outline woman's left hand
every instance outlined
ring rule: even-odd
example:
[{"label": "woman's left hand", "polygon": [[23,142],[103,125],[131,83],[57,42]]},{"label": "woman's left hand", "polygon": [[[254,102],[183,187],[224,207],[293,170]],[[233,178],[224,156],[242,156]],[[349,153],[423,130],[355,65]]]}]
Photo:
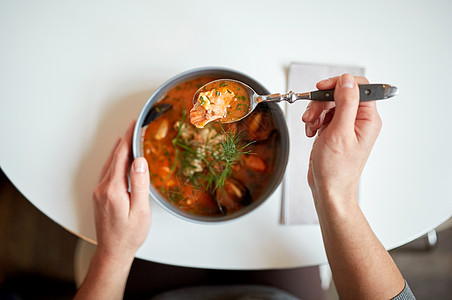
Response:
[{"label": "woman's left hand", "polygon": [[[146,238],[151,224],[151,210],[149,200],[149,189],[150,181],[147,162],[145,158],[141,157],[137,158],[132,162],[131,148],[133,131],[135,122],[132,122],[126,132],[124,137],[118,140],[107,160],[103,168],[100,181],[93,194],[93,200],[97,238],[97,248],[84,281],[75,298],[84,300],[123,299],[126,282],[135,254]],[[131,163],[130,174],[130,194],[128,190],[127,172]]]},{"label": "woman's left hand", "polygon": [[151,210],[149,200],[149,188],[150,180],[146,158],[140,157],[134,160],[130,169],[130,194],[128,190],[127,172],[132,160],[131,149],[133,130],[135,122],[132,122],[126,132],[124,137],[118,140],[103,168],[100,181],[93,194],[96,230],[98,245],[97,251],[108,257],[116,259],[133,259],[135,253],[144,241],[150,228],[151,220]]}]

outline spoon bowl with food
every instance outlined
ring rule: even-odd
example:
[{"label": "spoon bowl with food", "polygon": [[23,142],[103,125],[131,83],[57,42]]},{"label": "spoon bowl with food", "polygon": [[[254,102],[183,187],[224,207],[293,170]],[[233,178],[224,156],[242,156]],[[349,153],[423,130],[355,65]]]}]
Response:
[{"label": "spoon bowl with food", "polygon": [[[213,121],[224,123],[230,123],[239,121],[248,116],[260,102],[275,102],[286,101],[290,103],[300,100],[334,101],[334,89],[297,93],[291,91],[285,94],[278,93],[267,95],[259,95],[250,87],[244,83],[236,80],[228,79],[220,79],[209,82],[198,89],[194,96],[193,101],[194,105],[190,112],[190,122],[198,128],[202,128],[207,124]],[[360,101],[369,101],[386,99],[394,96],[398,94],[398,89],[394,86],[386,84],[365,84],[359,85],[360,95]]]},{"label": "spoon bowl with food", "polygon": [[244,118],[252,112],[257,104],[254,100],[254,96],[257,95],[249,86],[239,81],[228,79],[219,79],[208,83],[199,88],[194,96],[193,101],[194,106],[190,112],[190,122],[198,128],[202,128],[208,123],[215,121],[222,123],[230,123],[238,121]]}]

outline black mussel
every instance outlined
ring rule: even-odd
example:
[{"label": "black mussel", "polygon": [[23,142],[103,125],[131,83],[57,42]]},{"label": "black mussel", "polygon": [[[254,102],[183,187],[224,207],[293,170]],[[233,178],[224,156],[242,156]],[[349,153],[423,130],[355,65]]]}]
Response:
[{"label": "black mussel", "polygon": [[166,103],[161,103],[163,104],[158,104],[152,107],[151,109],[144,120],[142,127],[146,126],[147,125],[162,115],[166,112],[173,108],[173,105]]},{"label": "black mussel", "polygon": [[267,140],[275,129],[276,128],[270,113],[269,109],[263,108],[261,109],[259,105],[254,112],[240,122],[238,130],[241,131],[243,130],[248,140],[257,142]]},{"label": "black mussel", "polygon": [[244,206],[248,205],[252,202],[252,198],[250,193],[247,187],[237,180],[233,178],[228,178],[225,182],[223,187],[217,189],[215,193],[215,197],[218,205],[223,214],[232,212],[237,210]]}]

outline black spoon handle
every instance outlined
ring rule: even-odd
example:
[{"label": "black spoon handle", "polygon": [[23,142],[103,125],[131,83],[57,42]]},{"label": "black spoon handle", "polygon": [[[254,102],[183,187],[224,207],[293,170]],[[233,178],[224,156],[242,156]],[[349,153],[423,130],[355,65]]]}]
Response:
[{"label": "black spoon handle", "polygon": [[[398,94],[398,90],[397,87],[386,84],[365,84],[359,85],[360,95],[360,101],[367,101],[387,99],[394,96]],[[324,90],[314,91],[310,92],[310,96],[309,99],[319,101],[334,101],[334,88],[329,90]]]}]

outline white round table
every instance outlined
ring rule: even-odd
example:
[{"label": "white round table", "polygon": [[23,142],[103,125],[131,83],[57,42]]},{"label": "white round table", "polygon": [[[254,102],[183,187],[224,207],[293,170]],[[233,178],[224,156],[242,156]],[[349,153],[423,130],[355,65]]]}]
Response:
[{"label": "white round table", "polygon": [[[362,208],[376,234],[388,249],[401,245],[426,233],[450,217],[452,210],[452,153],[449,86],[452,48],[452,3],[445,1],[431,1],[427,4],[418,4],[411,1],[384,1],[366,4],[362,1],[331,2],[307,1],[135,1],[131,2],[101,1],[72,2],[52,1],[1,1],[0,6],[0,35],[2,39],[0,51],[0,166],[17,188],[41,211],[69,231],[89,241],[96,240],[91,202],[91,196],[106,156],[117,137],[121,136],[131,119],[136,118],[147,99],[157,87],[170,77],[188,69],[205,66],[218,66],[232,68],[254,77],[271,91],[285,91],[287,66],[294,61],[365,66],[370,81],[395,83],[402,92],[393,103],[380,109],[384,127],[362,177],[360,195]],[[250,269],[289,268],[326,263],[319,225],[282,226],[279,222],[281,207],[281,187],[262,206],[244,218],[220,225],[203,225],[186,222],[168,214],[151,199],[153,223],[146,241],[136,256],[156,262],[184,266],[224,269]],[[302,173],[299,180],[306,180]]]}]

